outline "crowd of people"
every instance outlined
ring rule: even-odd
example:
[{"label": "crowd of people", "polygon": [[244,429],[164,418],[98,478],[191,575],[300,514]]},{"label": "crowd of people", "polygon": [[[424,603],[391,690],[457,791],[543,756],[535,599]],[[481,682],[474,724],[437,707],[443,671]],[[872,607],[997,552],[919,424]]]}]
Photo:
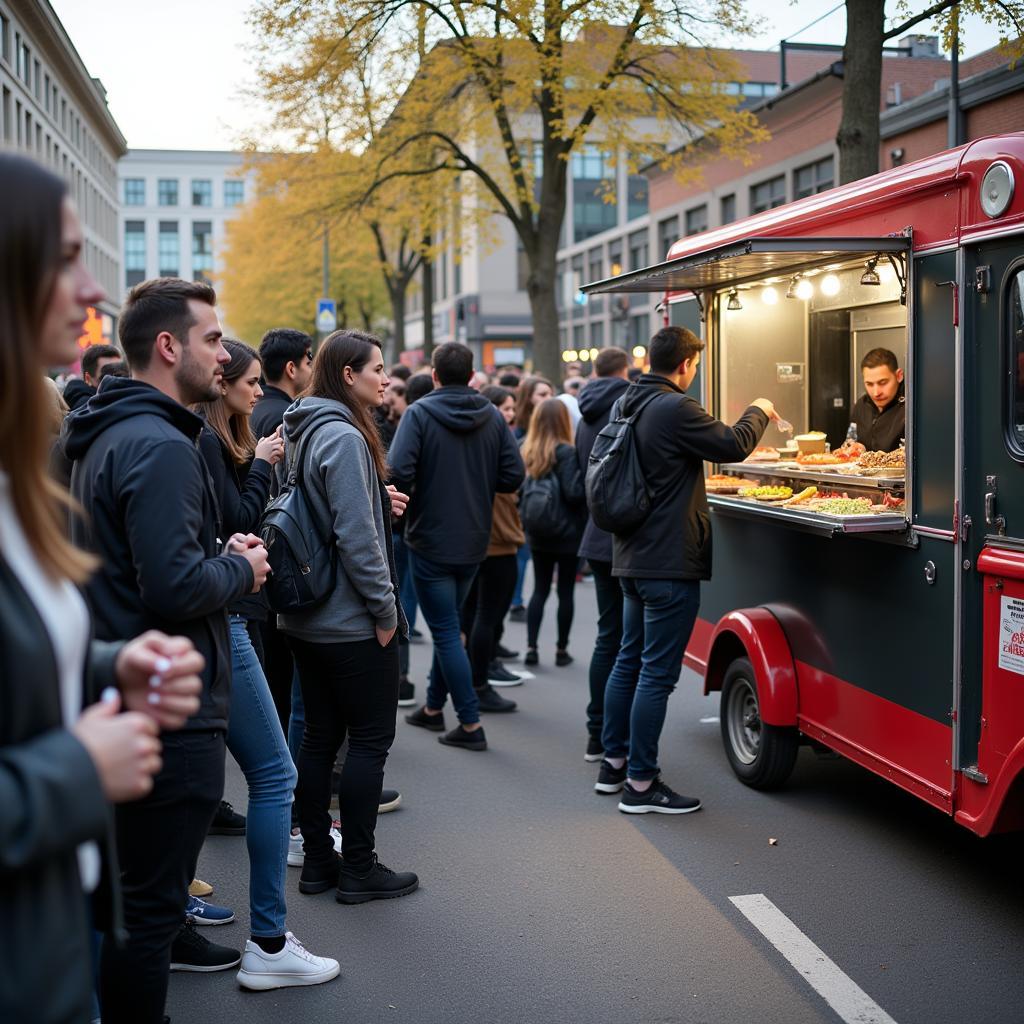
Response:
[{"label": "crowd of people", "polygon": [[[163,1024],[169,972],[237,969],[238,984],[254,991],[329,982],[340,974],[337,958],[310,951],[288,927],[289,866],[297,867],[300,894],[333,893],[342,905],[404,896],[418,889],[417,874],[384,866],[376,852],[377,817],[402,802],[383,782],[399,714],[450,749],[488,750],[482,716],[518,710],[502,689],[522,685],[530,667],[570,665],[575,586],[591,579],[598,599],[597,638],[589,657],[585,759],[597,765],[596,792],[619,795],[623,813],[688,813],[701,804],[661,780],[657,744],[710,564],[710,527],[704,500],[702,460],[732,461],[750,454],[775,412],[759,398],[732,427],[714,420],[688,395],[704,344],[685,328],[664,327],[651,340],[647,373],[618,347],[601,350],[587,379],[578,366],[560,384],[510,368],[490,379],[459,342],[437,346],[427,369],[387,368],[378,338],[355,330],[337,330],[318,346],[298,328],[271,329],[256,347],[223,336],[211,285],[161,277],[133,287],[120,310],[117,345],[93,346],[81,357],[82,376],[57,389],[46,373],[75,363],[85,311],[105,296],[84,265],[79,221],[61,180],[25,157],[0,153],[0,193],[20,198],[0,208],[0,422],[5,427],[0,455],[0,891],[11,936],[0,978],[0,1016],[13,1021]],[[631,533],[601,531],[588,508],[586,483],[597,439],[631,413],[652,507],[647,523]],[[213,889],[195,873],[208,834],[244,835],[249,864],[249,936],[242,950],[208,941],[203,926],[233,921],[234,911],[207,900]],[[223,800],[226,751],[241,768],[249,795],[244,816]],[[304,555],[267,531],[275,509],[303,523]],[[409,645],[429,635],[433,656],[425,687],[410,674]],[[556,648],[541,651],[541,628],[554,588]],[[527,623],[524,653],[503,644],[508,620]],[[298,558],[308,589],[288,588],[288,558]],[[54,983],[44,948],[60,956],[60,985]]]}]

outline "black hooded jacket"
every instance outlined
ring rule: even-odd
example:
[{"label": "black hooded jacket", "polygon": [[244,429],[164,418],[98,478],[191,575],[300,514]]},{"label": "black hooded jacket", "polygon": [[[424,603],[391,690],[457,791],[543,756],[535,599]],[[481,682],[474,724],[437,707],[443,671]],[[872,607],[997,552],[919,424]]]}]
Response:
[{"label": "black hooded jacket", "polygon": [[97,393],[97,389],[89,385],[83,380],[75,378],[68,381],[63,391],[63,397],[70,410],[74,411],[84,405],[91,397]]},{"label": "black hooded jacket", "polygon": [[711,528],[704,485],[703,462],[740,462],[752,452],[770,421],[760,408],[749,406],[733,427],[715,419],[666,377],[644,373],[621,398],[621,411],[628,416],[634,403],[654,388],[661,392],[637,417],[634,429],[639,460],[653,498],[649,518],[633,534],[613,536],[613,576],[636,578],[704,580],[711,578],[712,558]]},{"label": "black hooded jacket", "polygon": [[[576,430],[575,445],[581,473],[585,481],[591,451],[598,433],[608,423],[612,406],[629,387],[628,379],[617,377],[599,377],[589,382],[582,388],[578,399],[581,418]],[[608,563],[612,562],[612,535],[598,528],[588,515],[578,554],[582,558]]]},{"label": "black hooded jacket", "polygon": [[525,477],[523,464],[514,440],[501,414],[488,400],[467,386],[450,385],[435,389],[409,407],[403,415],[389,453],[393,484],[412,496],[406,515],[406,544],[421,557],[443,564],[469,565],[485,560],[490,534],[495,493],[516,492]]},{"label": "black hooded jacket", "polygon": [[72,494],[87,512],[86,520],[76,519],[72,526],[75,542],[99,554],[102,564],[85,588],[100,640],[127,639],[152,628],[189,637],[206,660],[200,711],[186,724],[187,729],[225,729],[227,722],[231,664],[226,607],[252,590],[254,574],[241,555],[220,555],[226,535],[221,531],[217,503],[207,469],[196,445],[204,421],[153,386],[127,378],[111,378],[94,398],[65,420],[62,437],[65,452],[74,462]]}]

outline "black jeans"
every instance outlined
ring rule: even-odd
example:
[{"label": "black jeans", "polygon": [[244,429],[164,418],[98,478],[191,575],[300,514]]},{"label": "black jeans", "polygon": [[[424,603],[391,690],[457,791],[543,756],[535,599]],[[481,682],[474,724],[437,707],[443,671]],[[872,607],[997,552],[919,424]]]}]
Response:
[{"label": "black jeans", "polygon": [[534,581],[534,590],[527,609],[527,625],[528,647],[536,647],[545,605],[551,589],[555,568],[558,574],[557,585],[558,608],[557,615],[557,647],[564,650],[567,646],[574,613],[574,590],[578,559],[576,554],[556,554],[533,549]]},{"label": "black jeans", "polygon": [[487,685],[488,664],[494,659],[496,647],[501,638],[504,618],[511,605],[518,570],[516,554],[500,556],[490,556],[480,566],[464,610],[463,627],[468,639],[468,649],[473,675],[473,683],[477,690]]},{"label": "black jeans", "polygon": [[305,710],[305,729],[299,753],[296,801],[306,856],[322,863],[332,857],[330,801],[331,773],[339,749],[347,736],[348,746],[339,782],[339,803],[344,861],[359,871],[370,866],[375,844],[375,828],[386,760],[395,736],[399,677],[397,636],[383,649],[375,638],[344,643],[314,643],[294,637],[289,638],[296,660]]},{"label": "black jeans", "polygon": [[163,768],[154,781],[154,788],[146,798],[116,807],[116,826],[128,943],[120,950],[109,935],[104,937],[100,968],[100,999],[104,1024],[161,1024],[164,1013],[172,943],[184,920],[188,887],[195,874],[197,859],[224,790],[225,738],[221,731],[163,733]]},{"label": "black jeans", "polygon": [[600,740],[603,726],[605,692],[608,677],[613,667],[620,648],[622,635],[623,593],[618,579],[612,576],[612,563],[591,559],[589,563],[593,571],[598,613],[597,625],[598,629],[589,670],[590,701],[587,708],[588,734]]},{"label": "black jeans", "polygon": [[287,636],[276,628],[276,614],[270,613],[266,621],[258,622],[258,629],[262,642],[260,647],[254,646],[263,668],[284,734],[288,737],[292,703],[292,694],[294,674],[294,660]]}]

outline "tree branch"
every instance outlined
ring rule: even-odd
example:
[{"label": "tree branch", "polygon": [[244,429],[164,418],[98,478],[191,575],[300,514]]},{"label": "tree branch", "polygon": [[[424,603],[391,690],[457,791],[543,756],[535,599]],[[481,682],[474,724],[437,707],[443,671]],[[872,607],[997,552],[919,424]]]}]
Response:
[{"label": "tree branch", "polygon": [[883,32],[882,39],[887,40],[899,36],[917,24],[941,13],[955,4],[957,0],[941,0],[924,11],[910,18],[900,25],[888,31]]}]

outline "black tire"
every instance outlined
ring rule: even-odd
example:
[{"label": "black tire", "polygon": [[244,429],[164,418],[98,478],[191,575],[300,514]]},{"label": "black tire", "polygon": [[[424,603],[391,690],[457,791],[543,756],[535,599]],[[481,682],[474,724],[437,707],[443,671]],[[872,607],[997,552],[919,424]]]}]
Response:
[{"label": "black tire", "polygon": [[793,770],[799,749],[799,734],[795,727],[770,726],[761,721],[755,674],[749,658],[741,657],[731,662],[724,676],[721,698],[720,723],[723,741],[728,759],[735,774],[746,785],[762,790],[777,789],[784,785]]}]

